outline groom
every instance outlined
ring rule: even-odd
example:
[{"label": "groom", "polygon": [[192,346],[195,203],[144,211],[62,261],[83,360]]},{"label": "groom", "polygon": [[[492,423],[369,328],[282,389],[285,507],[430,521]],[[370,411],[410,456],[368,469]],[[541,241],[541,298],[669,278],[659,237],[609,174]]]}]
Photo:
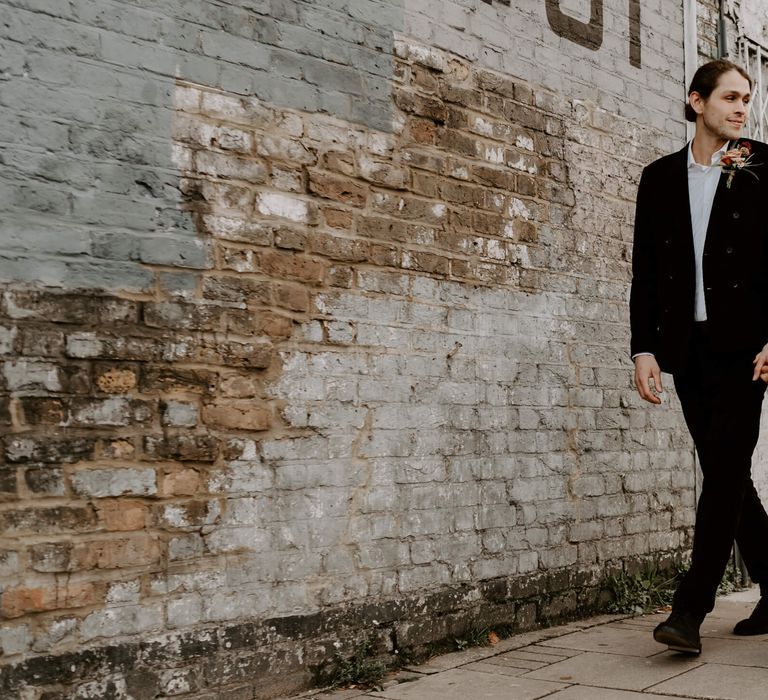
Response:
[{"label": "groom", "polygon": [[743,69],[724,59],[701,65],[691,82],[685,118],[696,124],[695,138],[680,151],[653,162],[643,170],[637,197],[630,306],[634,378],[640,396],[651,403],[661,404],[662,371],[671,372],[704,477],[696,515],[691,566],[674,594],[672,614],[653,631],[655,640],[675,650],[697,654],[701,651],[699,628],[706,614],[711,611],[735,538],[752,580],[760,584],[762,598],[750,617],[738,623],[733,633],[745,635],[768,633],[768,517],[751,480],[751,457],[758,438],[762,401],[768,379],[768,144],[739,138],[747,117],[753,81]]}]

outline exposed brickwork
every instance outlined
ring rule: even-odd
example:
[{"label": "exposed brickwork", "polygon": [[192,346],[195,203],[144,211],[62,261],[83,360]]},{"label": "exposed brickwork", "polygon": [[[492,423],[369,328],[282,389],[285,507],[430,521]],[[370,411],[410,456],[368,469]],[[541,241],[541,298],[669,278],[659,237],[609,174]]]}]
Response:
[{"label": "exposed brickwork", "polygon": [[[626,292],[634,189],[641,165],[655,156],[665,136],[603,110],[418,43],[395,41],[394,131],[376,131],[329,116],[292,110],[180,81],[175,90],[174,151],[186,210],[211,258],[192,286],[129,297],[6,288],[0,328],[5,425],[2,518],[4,541],[1,607],[10,662],[25,653],[52,655],[62,675],[32,679],[28,663],[10,666],[4,680],[10,693],[23,684],[85,683],[78,692],[97,695],[111,673],[116,687],[168,692],[167,682],[199,698],[205,687],[238,688],[255,669],[292,674],[264,677],[264,696],[298,688],[328,659],[331,640],[340,637],[351,648],[364,630],[307,619],[302,651],[296,639],[270,641],[253,657],[232,657],[215,626],[248,617],[267,620],[366,602],[381,622],[381,654],[441,638],[480,616],[522,628],[598,606],[600,581],[628,561],[677,551],[687,545],[693,498],[690,448],[676,412],[652,413],[632,394],[626,360]],[[139,646],[114,646],[117,639],[151,636],[167,646],[166,631],[181,629],[194,649],[221,649],[217,657],[185,668],[183,654],[160,664]],[[459,587],[464,604],[445,592],[443,624],[419,618],[408,605],[384,615],[389,600],[415,601],[426,592]],[[74,647],[84,644],[133,659],[128,673],[116,662],[71,676],[62,670],[85,663]]]},{"label": "exposed brickwork", "polygon": [[670,104],[682,96],[681,7],[642,8],[642,70],[630,64],[625,8],[605,13],[604,48],[595,53],[550,32],[541,7],[475,1],[322,3],[306,0],[169,4],[5,1],[2,11],[5,93],[0,196],[8,204],[0,257],[0,695],[28,700],[114,697],[269,698],[312,684],[337,649],[351,654],[369,635],[383,660],[484,623],[522,629],[601,607],[607,574],[686,551],[693,517],[694,459],[673,393],[669,410],[648,409],[631,388],[626,307],[634,193],[642,165],[682,143],[682,115]]}]

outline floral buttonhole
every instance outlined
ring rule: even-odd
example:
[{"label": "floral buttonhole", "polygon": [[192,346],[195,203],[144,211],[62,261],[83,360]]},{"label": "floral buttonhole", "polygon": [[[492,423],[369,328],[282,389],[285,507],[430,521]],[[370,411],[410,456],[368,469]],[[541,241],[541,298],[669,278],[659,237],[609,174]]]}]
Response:
[{"label": "floral buttonhole", "polygon": [[737,172],[742,171],[746,172],[759,180],[758,176],[749,169],[761,165],[752,161],[753,156],[752,149],[752,144],[748,141],[743,141],[735,148],[728,150],[721,158],[719,164],[723,172],[728,174],[726,185],[729,189]]}]

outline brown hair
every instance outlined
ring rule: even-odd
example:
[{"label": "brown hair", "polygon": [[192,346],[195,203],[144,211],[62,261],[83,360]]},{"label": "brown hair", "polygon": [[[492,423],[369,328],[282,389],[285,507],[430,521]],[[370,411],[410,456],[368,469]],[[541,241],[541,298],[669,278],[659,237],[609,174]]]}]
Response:
[{"label": "brown hair", "polygon": [[[698,68],[692,80],[687,93],[689,97],[692,92],[697,92],[704,100],[708,99],[716,87],[722,75],[733,70],[737,72],[749,82],[750,91],[753,87],[753,80],[743,67],[725,59],[717,59],[704,64]],[[685,119],[690,122],[696,122],[697,114],[688,100],[685,105]]]}]

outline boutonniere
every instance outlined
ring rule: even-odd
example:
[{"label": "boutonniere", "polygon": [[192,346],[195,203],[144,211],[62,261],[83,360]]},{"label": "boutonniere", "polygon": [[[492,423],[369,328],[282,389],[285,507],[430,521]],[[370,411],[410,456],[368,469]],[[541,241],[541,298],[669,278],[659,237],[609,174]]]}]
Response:
[{"label": "boutonniere", "polygon": [[751,162],[753,157],[752,148],[750,141],[743,141],[736,148],[728,150],[721,158],[719,164],[723,173],[728,173],[728,177],[726,183],[727,188],[731,187],[732,180],[737,172],[742,170],[750,174],[759,180],[758,176],[749,169],[761,164]]}]

